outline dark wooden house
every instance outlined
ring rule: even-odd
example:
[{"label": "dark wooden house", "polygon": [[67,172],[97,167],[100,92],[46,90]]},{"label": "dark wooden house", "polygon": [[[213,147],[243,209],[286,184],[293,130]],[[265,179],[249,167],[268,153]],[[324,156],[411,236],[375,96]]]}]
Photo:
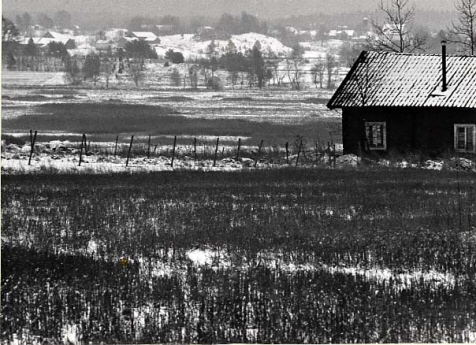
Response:
[{"label": "dark wooden house", "polygon": [[408,152],[419,152],[437,155],[446,152],[476,153],[476,56],[446,56],[445,48],[442,55],[413,54],[363,51],[327,105],[331,109],[342,108],[342,125],[344,153],[355,153],[368,152],[385,153],[390,151],[403,153]]}]

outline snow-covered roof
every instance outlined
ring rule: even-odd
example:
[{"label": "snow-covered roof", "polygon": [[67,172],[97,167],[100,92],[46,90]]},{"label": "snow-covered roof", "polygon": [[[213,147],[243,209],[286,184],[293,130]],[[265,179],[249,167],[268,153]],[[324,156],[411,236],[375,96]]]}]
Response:
[{"label": "snow-covered roof", "polygon": [[157,36],[154,33],[150,32],[143,32],[135,31],[131,33],[136,37],[142,40],[148,41],[152,42],[157,40]]},{"label": "snow-covered roof", "polygon": [[126,29],[117,28],[113,28],[106,31],[105,30],[104,36],[108,39],[113,39],[121,37],[122,37],[129,31]]},{"label": "snow-covered roof", "polygon": [[54,42],[63,43],[63,44],[67,42],[67,40],[65,41],[60,41],[56,39],[50,38],[33,38],[33,40],[34,44],[39,46],[43,47],[47,46],[50,42]]},{"label": "snow-covered roof", "polygon": [[54,31],[47,31],[43,36],[43,38],[49,38],[54,39],[59,42],[64,41],[66,41],[71,37]]},{"label": "snow-covered roof", "polygon": [[452,107],[476,109],[476,56],[447,56],[447,91],[442,92],[442,56],[435,54],[416,54],[381,52],[371,52],[363,51],[350,71],[328,104],[328,108],[358,107],[362,106],[363,94],[365,98],[365,106],[373,107],[377,106],[386,107]]},{"label": "snow-covered roof", "polygon": [[292,33],[297,34],[300,32],[299,30],[293,27],[289,26],[284,28],[286,29],[285,30]]},{"label": "snow-covered roof", "polygon": [[401,28],[395,24],[385,23],[382,28],[382,31],[385,32],[395,34],[399,32],[399,31],[404,29],[405,25],[401,25],[403,26]]},{"label": "snow-covered roof", "polygon": [[73,56],[86,56],[91,54],[95,54],[97,52],[95,48],[91,47],[89,48],[83,48],[69,49],[67,50],[70,55]]}]

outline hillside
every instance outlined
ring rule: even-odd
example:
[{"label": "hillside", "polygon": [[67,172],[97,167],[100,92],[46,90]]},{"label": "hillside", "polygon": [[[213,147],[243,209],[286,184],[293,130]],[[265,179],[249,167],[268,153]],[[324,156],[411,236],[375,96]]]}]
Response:
[{"label": "hillside", "polygon": [[[186,59],[208,57],[209,55],[208,48],[212,40],[202,41],[197,40],[193,34],[185,34],[183,35],[178,35],[164,36],[160,37],[161,42],[155,49],[159,57],[163,57],[166,51],[170,49],[183,54]],[[262,52],[272,52],[278,55],[283,56],[287,54],[291,51],[291,48],[284,46],[279,40],[262,34],[254,33],[245,33],[247,34],[236,35],[232,35],[230,39],[233,43],[238,51],[243,53],[252,48],[256,41],[260,41]],[[229,43],[229,40],[215,40],[216,51],[220,54],[226,52],[226,48]]]}]

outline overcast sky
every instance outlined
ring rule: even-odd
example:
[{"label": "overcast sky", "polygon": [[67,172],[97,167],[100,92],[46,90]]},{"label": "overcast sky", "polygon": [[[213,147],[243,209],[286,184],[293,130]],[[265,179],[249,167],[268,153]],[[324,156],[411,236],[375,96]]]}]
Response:
[{"label": "overcast sky", "polygon": [[[359,10],[370,11],[376,8],[380,0],[3,0],[3,13],[14,13],[27,11],[33,13],[38,12],[53,13],[59,10],[66,10],[72,12],[94,12],[134,16],[139,15],[160,16],[168,14],[187,16],[202,15],[215,16],[225,12],[233,14],[244,11],[263,17],[274,17],[286,15],[294,15],[333,11],[338,12]],[[452,10],[454,6],[454,0],[414,0],[417,9],[426,10]]]}]

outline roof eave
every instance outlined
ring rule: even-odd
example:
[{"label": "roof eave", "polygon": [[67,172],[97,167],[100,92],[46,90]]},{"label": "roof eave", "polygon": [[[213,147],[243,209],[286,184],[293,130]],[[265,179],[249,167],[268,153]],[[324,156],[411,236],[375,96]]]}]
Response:
[{"label": "roof eave", "polygon": [[360,60],[365,58],[366,51],[364,50],[363,50],[358,57],[349,71],[344,79],[340,85],[334,93],[332,97],[326,106],[331,110],[335,109],[336,108],[342,108],[341,106],[337,105],[333,105],[334,102],[336,98],[339,94],[344,88],[345,85],[352,75],[356,69],[360,61]]}]

